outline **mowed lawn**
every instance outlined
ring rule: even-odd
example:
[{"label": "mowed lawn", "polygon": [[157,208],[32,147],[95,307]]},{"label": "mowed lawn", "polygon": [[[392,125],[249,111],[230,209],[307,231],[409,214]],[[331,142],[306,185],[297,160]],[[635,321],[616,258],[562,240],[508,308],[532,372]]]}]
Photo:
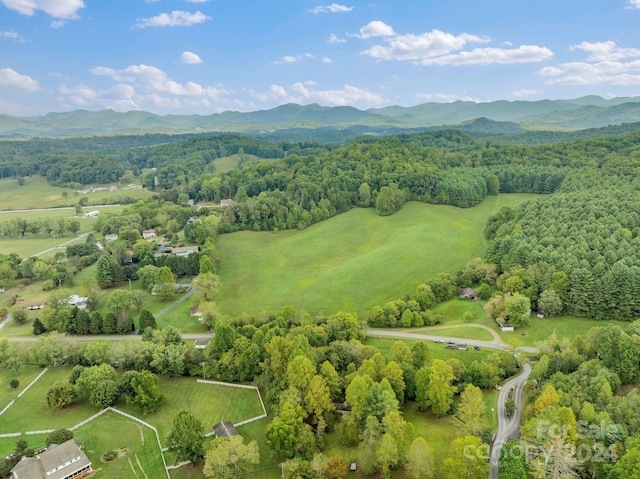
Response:
[{"label": "mowed lawn", "polygon": [[217,244],[222,258],[219,272],[221,287],[215,299],[222,312],[234,315],[277,311],[288,305],[314,315],[322,313],[329,315],[341,310],[357,313],[360,319],[366,319],[372,307],[397,298],[411,291],[422,282],[440,272],[456,273],[470,259],[481,255],[487,245],[482,233],[487,218],[503,206],[515,206],[536,196],[519,194],[490,197],[474,208],[464,209],[448,206],[410,202],[394,215],[387,217],[378,216],[372,208],[354,209],[301,231],[261,232],[244,231],[219,236]]},{"label": "mowed lawn", "polygon": [[[127,190],[125,185],[114,184],[119,189],[112,191],[85,194],[77,193],[74,189],[51,186],[44,177],[38,176],[24,177],[24,185],[18,185],[16,179],[0,179],[0,210],[17,209],[48,208],[62,206],[74,206],[82,196],[86,196],[90,204],[117,203],[119,199],[127,197],[138,199],[149,197],[150,193],[141,188],[132,190]],[[80,190],[89,188],[84,185]],[[99,185],[103,187],[112,185]]]}]

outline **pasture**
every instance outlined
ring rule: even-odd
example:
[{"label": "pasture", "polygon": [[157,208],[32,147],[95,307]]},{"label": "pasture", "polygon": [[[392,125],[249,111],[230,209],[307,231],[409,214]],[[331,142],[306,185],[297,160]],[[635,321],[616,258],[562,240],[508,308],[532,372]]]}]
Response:
[{"label": "pasture", "polygon": [[[85,194],[77,193],[75,189],[58,187],[50,185],[44,177],[38,176],[24,177],[24,185],[18,185],[16,179],[10,178],[0,179],[0,210],[19,209],[46,208],[75,205],[81,197],[86,196],[89,204],[96,205],[107,203],[117,203],[127,196],[136,200],[148,197],[150,193],[141,188],[130,190],[124,185],[115,184],[111,185],[100,185],[105,187],[116,186],[118,190]],[[87,185],[79,188],[81,190],[88,189]]]},{"label": "pasture", "polygon": [[355,209],[313,225],[303,231],[259,232],[244,231],[219,236],[217,243],[222,258],[219,273],[221,286],[215,300],[223,313],[234,315],[276,311],[287,305],[314,315],[322,314],[329,315],[341,310],[357,313],[360,319],[366,319],[372,307],[400,297],[439,272],[455,273],[470,259],[481,255],[487,245],[482,232],[488,217],[503,206],[515,206],[536,196],[519,194],[490,197],[476,207],[467,209],[413,202],[408,203],[396,214],[386,217],[378,216],[372,208]]}]

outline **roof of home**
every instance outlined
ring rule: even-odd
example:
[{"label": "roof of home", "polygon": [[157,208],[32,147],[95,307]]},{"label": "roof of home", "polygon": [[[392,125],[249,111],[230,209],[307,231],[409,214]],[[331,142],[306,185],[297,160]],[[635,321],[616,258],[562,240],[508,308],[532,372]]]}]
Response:
[{"label": "roof of home", "polygon": [[214,425],[213,429],[217,438],[224,437],[228,438],[239,435],[239,434],[231,421],[221,421]]},{"label": "roof of home", "polygon": [[68,477],[74,472],[91,465],[91,462],[86,455],[77,445],[73,439],[58,445],[52,444],[47,450],[39,455],[35,458],[24,458],[14,467],[13,472],[17,475],[18,479],[39,479],[43,478],[52,479],[62,479]]}]

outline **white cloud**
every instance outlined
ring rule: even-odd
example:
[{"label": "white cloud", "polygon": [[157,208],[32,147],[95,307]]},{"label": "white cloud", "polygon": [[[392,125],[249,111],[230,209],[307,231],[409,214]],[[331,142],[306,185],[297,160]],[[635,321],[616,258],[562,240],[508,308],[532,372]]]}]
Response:
[{"label": "white cloud", "polygon": [[435,102],[446,103],[451,103],[457,101],[462,101],[479,103],[480,100],[467,96],[461,96],[453,94],[449,94],[437,93],[433,94],[429,93],[419,93],[415,95],[419,100],[423,100]]},{"label": "white cloud", "polygon": [[343,39],[338,37],[333,33],[331,33],[327,41],[329,43],[346,43],[346,39]]},{"label": "white cloud", "polygon": [[1,0],[6,7],[22,14],[33,16],[39,9],[54,18],[75,19],[79,18],[77,11],[85,7],[83,0]]},{"label": "white cloud", "polygon": [[94,75],[111,77],[116,82],[138,86],[148,92],[156,94],[168,94],[177,96],[194,97],[204,98],[214,100],[218,100],[227,93],[226,90],[211,86],[203,86],[197,83],[191,81],[181,84],[169,78],[165,72],[155,67],[141,64],[139,65],[131,65],[124,69],[118,70],[106,67],[96,67],[90,71]]},{"label": "white cloud", "polygon": [[331,58],[327,57],[323,57],[322,60],[323,63],[329,64],[333,63],[333,60]]},{"label": "white cloud", "polygon": [[51,28],[55,29],[60,28],[65,25],[65,22],[61,20],[51,21],[50,28]]},{"label": "white cloud", "polygon": [[294,55],[296,56],[288,55],[284,56],[274,61],[273,63],[278,65],[283,64],[287,64],[296,63],[302,60],[311,58],[315,58],[316,56],[310,53],[303,53],[305,54]]},{"label": "white cloud", "polygon": [[187,51],[186,51],[182,53],[180,57],[182,62],[186,64],[198,64],[203,63],[202,59],[197,54]]},{"label": "white cloud", "polygon": [[522,89],[524,90],[519,90],[512,93],[512,96],[518,98],[535,95],[540,93],[540,92],[536,90],[526,89]]},{"label": "white cloud", "polygon": [[626,58],[635,58],[640,57],[640,49],[630,48],[624,48],[618,47],[614,41],[598,42],[589,42],[585,41],[577,45],[573,45],[570,47],[570,51],[581,50],[590,54],[587,58],[588,61],[607,61],[618,60]]},{"label": "white cloud", "polygon": [[640,9],[640,0],[630,0],[630,5],[626,8],[636,9]]},{"label": "white cloud", "polygon": [[186,0],[188,4],[189,3],[195,3],[193,4],[200,3],[206,3],[210,0]]},{"label": "white cloud", "polygon": [[386,37],[395,35],[393,28],[381,21],[372,21],[363,27],[359,30],[359,34],[349,35],[351,36],[364,39],[381,36]]},{"label": "white cloud", "polygon": [[458,36],[435,29],[434,30],[418,35],[413,34],[397,35],[389,39],[386,46],[380,45],[376,45],[362,53],[372,57],[387,60],[400,60],[419,61],[448,54],[453,51],[460,50],[465,47],[468,43],[480,43],[489,41],[489,39],[463,33]]},{"label": "white cloud", "polygon": [[26,42],[26,40],[20,35],[16,32],[11,30],[12,31],[0,31],[0,38],[6,38],[11,39],[17,42],[22,43]]},{"label": "white cloud", "polygon": [[432,58],[423,59],[420,63],[422,65],[476,65],[499,64],[507,64],[526,63],[543,61],[549,59],[553,56],[553,52],[545,47],[541,47],[533,45],[523,45],[514,49],[490,48],[477,48],[470,51],[466,51]]},{"label": "white cloud", "polygon": [[331,90],[321,90],[313,89],[315,83],[311,81],[306,82],[299,82],[291,85],[288,89],[280,85],[272,85],[267,92],[258,92],[251,90],[250,93],[259,100],[264,102],[273,101],[280,103],[286,103],[290,102],[304,104],[317,102],[323,105],[334,106],[342,106],[358,104],[363,105],[378,105],[384,101],[383,97],[375,93],[349,85],[344,85],[341,89]]},{"label": "white cloud", "polygon": [[488,43],[492,41],[489,37],[463,33],[457,35],[436,29],[420,34],[395,34],[393,28],[381,22],[371,22],[360,30],[360,34],[351,35],[365,39],[375,36],[383,36],[384,44],[378,44],[360,53],[377,59],[388,60],[407,61],[422,65],[467,65],[506,64],[532,62],[547,60],[553,56],[553,52],[545,47],[533,45],[522,45],[516,48],[483,47],[470,50],[465,50],[470,44],[479,43]]},{"label": "white cloud", "polygon": [[156,16],[147,18],[141,18],[136,20],[135,28],[157,27],[192,26],[197,24],[201,24],[212,19],[208,16],[199,11],[193,13],[175,10],[170,13],[162,13]]},{"label": "white cloud", "polygon": [[14,70],[10,68],[0,68],[0,87],[1,87],[28,92],[38,91],[40,89],[37,81],[28,76],[19,74]]},{"label": "white cloud", "polygon": [[544,76],[550,77],[546,84],[579,85],[588,85],[605,84],[615,86],[640,85],[640,50],[633,48],[621,48],[613,41],[591,43],[587,41],[569,48],[574,51],[579,50],[589,53],[585,61],[570,62],[544,68],[539,72]]},{"label": "white cloud", "polygon": [[312,9],[307,10],[314,14],[327,13],[340,13],[351,12],[354,8],[334,3],[324,6],[317,6]]}]

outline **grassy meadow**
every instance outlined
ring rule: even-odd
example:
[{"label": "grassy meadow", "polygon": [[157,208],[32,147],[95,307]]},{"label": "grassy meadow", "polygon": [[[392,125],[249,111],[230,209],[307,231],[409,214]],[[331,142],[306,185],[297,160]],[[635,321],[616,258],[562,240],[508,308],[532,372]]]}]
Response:
[{"label": "grassy meadow", "polygon": [[[84,196],[88,197],[90,204],[96,205],[106,203],[117,203],[119,198],[130,197],[136,200],[148,197],[150,193],[141,188],[127,191],[126,185],[113,184],[99,186],[116,186],[119,190],[85,194],[77,193],[75,189],[58,187],[50,185],[44,177],[38,176],[24,177],[24,185],[18,185],[16,180],[12,178],[0,179],[0,210],[19,209],[46,208],[65,206],[72,206],[77,203],[80,198]],[[86,185],[79,189],[87,189]]]},{"label": "grassy meadow", "polygon": [[457,207],[410,202],[393,216],[379,217],[372,208],[354,209],[330,219],[313,225],[303,231],[259,232],[244,231],[219,236],[217,243],[222,257],[219,273],[222,286],[215,299],[222,312],[234,315],[281,310],[286,304],[313,314],[332,314],[341,310],[356,312],[360,319],[365,319],[373,306],[401,296],[428,278],[440,272],[454,273],[470,259],[481,255],[487,245],[482,232],[488,217],[503,206],[515,206],[536,196],[527,194],[491,196],[474,208],[462,209]]}]

